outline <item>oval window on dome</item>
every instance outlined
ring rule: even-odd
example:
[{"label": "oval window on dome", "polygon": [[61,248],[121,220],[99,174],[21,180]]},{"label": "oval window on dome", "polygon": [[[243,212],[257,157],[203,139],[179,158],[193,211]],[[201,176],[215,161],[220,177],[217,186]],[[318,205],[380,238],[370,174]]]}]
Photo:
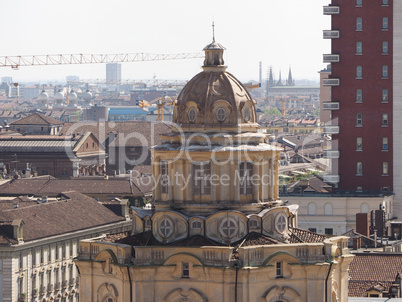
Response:
[{"label": "oval window on dome", "polygon": [[221,107],[217,109],[216,114],[216,119],[220,122],[221,122],[225,121],[226,117],[226,110],[223,108]]},{"label": "oval window on dome", "polygon": [[197,114],[197,110],[193,107],[189,109],[188,114],[188,118],[189,122],[193,123],[194,122],[195,122]]},{"label": "oval window on dome", "polygon": [[251,112],[249,107],[245,107],[243,110],[243,117],[245,121],[245,122],[249,122],[251,118]]}]

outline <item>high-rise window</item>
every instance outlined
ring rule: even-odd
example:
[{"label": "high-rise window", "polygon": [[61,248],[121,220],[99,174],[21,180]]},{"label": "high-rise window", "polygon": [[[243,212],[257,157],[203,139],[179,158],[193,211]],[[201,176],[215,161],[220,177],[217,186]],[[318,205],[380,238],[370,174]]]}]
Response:
[{"label": "high-rise window", "polygon": [[193,180],[193,193],[198,195],[202,194],[202,195],[206,194],[207,195],[211,194],[211,177],[210,179],[211,164],[209,163],[194,163],[193,166],[193,173],[194,171]]},{"label": "high-rise window", "polygon": [[356,69],[356,77],[357,79],[361,79],[362,77],[362,66],[357,66]]},{"label": "high-rise window", "polygon": [[382,5],[389,5],[389,0],[382,0]]},{"label": "high-rise window", "polygon": [[357,89],[356,92],[356,103],[362,103],[362,89]]},{"label": "high-rise window", "polygon": [[382,101],[383,103],[387,103],[389,99],[388,90],[389,89],[383,89],[382,92]]},{"label": "high-rise window", "polygon": [[383,17],[382,22],[382,29],[389,29],[388,17]]},{"label": "high-rise window", "polygon": [[356,53],[357,55],[361,55],[362,53],[362,42],[358,41],[357,43],[356,41]]},{"label": "high-rise window", "polygon": [[382,78],[388,78],[389,73],[388,71],[388,67],[387,65],[383,65],[382,70]]},{"label": "high-rise window", "polygon": [[356,150],[359,151],[363,150],[362,145],[362,137],[357,137],[356,140]]},{"label": "high-rise window", "polygon": [[356,175],[362,175],[363,173],[363,169],[362,162],[357,162],[356,165]]},{"label": "high-rise window", "polygon": [[382,150],[388,150],[388,137],[383,137],[382,140]]},{"label": "high-rise window", "polygon": [[383,41],[382,44],[382,54],[388,54],[389,52],[388,41]]},{"label": "high-rise window", "polygon": [[362,31],[362,19],[361,17],[357,17],[356,20],[356,31]]},{"label": "high-rise window", "polygon": [[362,126],[362,115],[361,113],[357,113],[356,116],[356,126]]},{"label": "high-rise window", "polygon": [[389,174],[388,163],[389,162],[383,162],[382,165],[382,175],[387,175]]},{"label": "high-rise window", "polygon": [[383,113],[382,116],[382,125],[384,126],[388,126],[389,122],[388,118],[388,114],[387,113]]},{"label": "high-rise window", "polygon": [[362,6],[362,0],[356,0],[356,6]]}]

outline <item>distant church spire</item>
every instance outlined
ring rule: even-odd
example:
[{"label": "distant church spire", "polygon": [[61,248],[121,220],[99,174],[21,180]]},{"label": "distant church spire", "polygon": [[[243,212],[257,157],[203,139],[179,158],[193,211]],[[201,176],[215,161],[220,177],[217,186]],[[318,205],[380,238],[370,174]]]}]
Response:
[{"label": "distant church spire", "polygon": [[213,42],[215,42],[215,34],[214,29],[215,25],[214,24],[214,20],[212,23],[213,39]]},{"label": "distant church spire", "polygon": [[281,69],[279,72],[279,79],[276,85],[277,86],[283,86],[283,83],[281,77]]},{"label": "distant church spire", "polygon": [[292,76],[291,68],[289,66],[289,73],[287,83],[288,86],[294,86],[294,82]]}]

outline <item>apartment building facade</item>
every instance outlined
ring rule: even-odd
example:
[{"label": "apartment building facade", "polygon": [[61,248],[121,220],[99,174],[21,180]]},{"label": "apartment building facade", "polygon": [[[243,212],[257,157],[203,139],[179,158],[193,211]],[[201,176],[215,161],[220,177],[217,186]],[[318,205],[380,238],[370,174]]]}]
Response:
[{"label": "apartment building facade", "polygon": [[[402,125],[402,120],[398,115],[398,100],[401,94],[397,79],[401,55],[397,45],[402,38],[398,33],[402,27],[400,19],[402,12],[402,4],[389,0],[332,0],[328,6],[324,6],[324,14],[331,16],[331,30],[324,30],[324,39],[331,39],[331,54],[324,54],[324,63],[331,63],[331,74],[327,79],[323,79],[323,85],[331,88],[331,100],[324,105],[323,109],[331,111],[331,124],[323,131],[332,135],[333,141],[332,149],[326,156],[333,159],[332,172],[328,179],[337,185],[337,190],[343,192],[385,192],[397,192],[401,178],[399,168],[401,160],[395,151],[402,141],[397,132]],[[393,209],[399,211],[398,201]]]}]

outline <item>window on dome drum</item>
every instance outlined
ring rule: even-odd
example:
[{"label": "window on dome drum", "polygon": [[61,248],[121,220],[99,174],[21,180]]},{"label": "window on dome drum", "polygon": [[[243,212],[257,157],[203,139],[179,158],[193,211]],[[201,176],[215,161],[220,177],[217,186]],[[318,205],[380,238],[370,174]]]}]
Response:
[{"label": "window on dome drum", "polygon": [[163,219],[161,222],[160,227],[160,231],[163,237],[165,238],[169,237],[172,233],[173,231],[173,227],[171,222],[167,219]]},{"label": "window on dome drum", "polygon": [[356,116],[356,125],[357,127],[362,126],[362,115],[361,113],[357,113]]},{"label": "window on dome drum", "polygon": [[189,278],[189,263],[187,262],[183,262],[182,265],[182,278]]},{"label": "window on dome drum", "polygon": [[363,150],[362,145],[362,137],[357,137],[356,140],[356,151],[361,151]]},{"label": "window on dome drum", "polygon": [[256,219],[253,219],[249,220],[249,227],[252,228],[257,228],[258,226],[258,221]]},{"label": "window on dome drum", "polygon": [[387,113],[383,113],[382,116],[382,126],[388,126],[389,122],[388,119],[388,115]]},{"label": "window on dome drum", "polygon": [[362,42],[356,42],[356,55],[361,55],[362,53]]},{"label": "window on dome drum", "polygon": [[362,31],[362,19],[361,17],[357,17],[356,20],[356,31]]},{"label": "window on dome drum", "polygon": [[388,150],[388,137],[383,137],[382,140],[382,150]]},{"label": "window on dome drum", "polygon": [[277,219],[276,223],[276,227],[278,232],[283,233],[285,231],[287,222],[285,217],[284,215],[280,215]]},{"label": "window on dome drum", "polygon": [[388,41],[383,41],[382,44],[382,54],[388,54],[389,50],[388,43]]},{"label": "window on dome drum", "polygon": [[277,261],[279,262],[276,262],[276,277],[279,278],[283,277],[283,263],[281,261]]},{"label": "window on dome drum", "polygon": [[201,221],[193,221],[191,225],[193,229],[201,229],[202,227],[202,225]]},{"label": "window on dome drum", "polygon": [[356,175],[360,176],[363,175],[363,169],[362,162],[357,162],[356,165]]},{"label": "window on dome drum", "polygon": [[236,224],[235,223],[235,222],[230,219],[225,219],[222,224],[221,226],[221,230],[222,234],[223,235],[228,238],[230,238],[234,236],[237,232],[238,229]]},{"label": "window on dome drum", "polygon": [[383,89],[382,92],[382,101],[383,103],[387,103],[389,99],[388,89]]},{"label": "window on dome drum", "polygon": [[389,75],[388,70],[388,66],[386,65],[385,64],[382,68],[382,78],[388,78]]},{"label": "window on dome drum", "polygon": [[190,108],[188,112],[188,118],[191,123],[195,122],[197,113],[197,110],[193,107],[194,108]]},{"label": "window on dome drum", "polygon": [[362,66],[357,66],[356,69],[356,79],[362,79]]},{"label": "window on dome drum", "polygon": [[206,195],[210,195],[211,193],[211,181],[210,176],[211,172],[211,164],[209,163],[194,163],[193,166],[193,193],[199,195],[201,194]]},{"label": "window on dome drum", "polygon": [[387,176],[389,172],[388,167],[388,162],[383,162],[382,165],[382,175]]},{"label": "window on dome drum", "polygon": [[216,114],[216,119],[220,122],[221,122],[225,121],[226,117],[226,110],[223,108],[221,107],[217,109]]},{"label": "window on dome drum", "polygon": [[386,29],[385,30],[389,29],[389,26],[388,17],[383,17],[382,22],[382,29]]},{"label": "window on dome drum", "polygon": [[362,89],[357,89],[356,92],[356,103],[362,103]]},{"label": "window on dome drum", "polygon": [[168,168],[168,162],[166,161],[160,161],[160,177],[161,193],[163,194],[167,194],[168,192],[169,185]]},{"label": "window on dome drum", "polygon": [[243,162],[241,163],[240,164],[240,178],[239,180],[240,194],[244,195],[253,194],[252,190],[253,188],[252,184],[253,168],[253,164],[249,162]]}]

